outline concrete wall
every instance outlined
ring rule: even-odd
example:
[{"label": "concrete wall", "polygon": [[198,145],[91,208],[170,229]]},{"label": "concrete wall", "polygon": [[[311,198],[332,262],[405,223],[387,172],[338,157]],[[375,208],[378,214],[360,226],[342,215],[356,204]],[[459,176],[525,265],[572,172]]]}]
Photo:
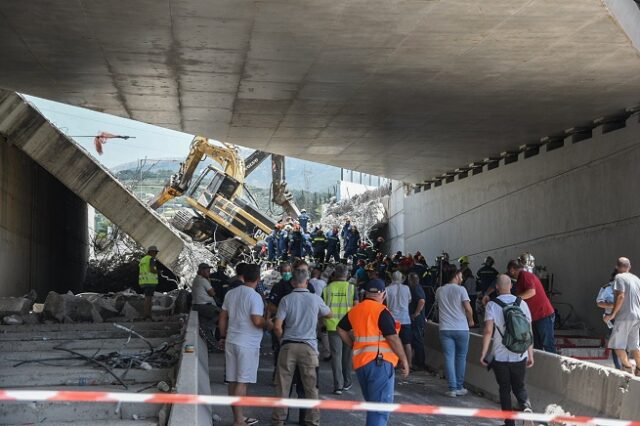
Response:
[{"label": "concrete wall", "polygon": [[0,296],[20,296],[32,289],[37,291],[42,300],[50,289],[60,292],[79,291],[84,278],[88,253],[87,234],[87,206],[84,202],[16,147],[5,142],[0,135]]},{"label": "concrete wall", "polygon": [[624,128],[602,134],[602,126],[593,130],[593,137],[574,144],[566,141],[564,146],[548,152],[543,147],[538,155],[506,165],[490,170],[486,166],[482,173],[439,186],[401,199],[403,205],[405,249],[410,252],[422,251],[430,262],[444,249],[454,258],[463,255],[470,256],[472,269],[477,270],[485,256],[490,255],[496,259],[498,269],[503,270],[508,260],[527,250],[535,255],[537,264],[546,266],[555,276],[555,289],[563,293],[552,300],[562,315],[566,315],[572,305],[580,318],[597,331],[604,331],[600,310],[595,306],[594,299],[600,286],[607,282],[616,258],[624,254],[640,265],[640,199],[637,195],[640,184],[640,126],[637,113],[629,118]]},{"label": "concrete wall", "polygon": [[[526,383],[530,398],[535,412],[545,412],[551,404],[556,404],[565,412],[577,415],[594,416],[602,416],[626,419],[640,419],[640,406],[636,403],[640,397],[640,380],[628,374],[595,364],[543,352],[534,351],[534,366],[527,371]],[[482,339],[480,335],[471,333],[465,380],[465,386],[472,390],[498,402],[498,389],[493,371],[489,371],[479,363]],[[425,342],[427,365],[432,369],[444,375],[444,360],[438,334],[438,324],[429,323],[425,335]],[[443,381],[443,392],[447,384]]]},{"label": "concrete wall", "polygon": [[394,253],[398,251],[404,252],[405,245],[404,226],[405,217],[404,216],[404,191],[402,183],[398,181],[392,181],[392,192],[389,201],[389,219],[388,232],[385,249],[389,253]]}]

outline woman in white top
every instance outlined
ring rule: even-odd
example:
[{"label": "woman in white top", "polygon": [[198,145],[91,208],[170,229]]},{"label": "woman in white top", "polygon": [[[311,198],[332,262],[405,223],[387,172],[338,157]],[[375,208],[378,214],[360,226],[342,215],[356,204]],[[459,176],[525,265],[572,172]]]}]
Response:
[{"label": "woman in white top", "polygon": [[445,360],[445,368],[449,389],[445,395],[452,397],[463,396],[467,394],[467,390],[463,387],[466,362],[469,340],[469,327],[474,325],[472,310],[469,297],[466,290],[462,285],[462,273],[453,265],[446,265],[442,267],[443,280],[446,284],[436,290],[436,300],[439,312],[439,332],[441,344]]},{"label": "woman in white top", "polygon": [[403,284],[404,278],[403,274],[396,270],[392,275],[392,282],[387,288],[386,292],[387,296],[387,307],[393,316],[401,325],[399,336],[403,345],[405,352],[410,363],[412,359],[412,353],[411,342],[412,338],[411,321],[409,311],[409,304],[411,301],[411,292],[409,287]]}]

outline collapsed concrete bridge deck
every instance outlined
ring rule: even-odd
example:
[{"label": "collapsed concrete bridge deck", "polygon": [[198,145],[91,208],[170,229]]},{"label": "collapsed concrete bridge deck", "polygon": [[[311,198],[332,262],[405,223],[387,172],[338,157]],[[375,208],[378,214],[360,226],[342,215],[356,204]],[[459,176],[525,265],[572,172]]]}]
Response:
[{"label": "collapsed concrete bridge deck", "polygon": [[[32,105],[19,95],[9,91],[0,90],[0,189],[3,195],[0,210],[0,269],[3,283],[0,287],[0,295],[18,296],[34,288],[43,297],[48,290],[80,290],[88,253],[86,203],[90,204],[144,247],[154,244],[162,248],[158,258],[168,266],[174,266],[184,246],[182,238],[120,183],[85,151],[53,125]],[[69,247],[69,252],[63,252],[62,247]]]}]

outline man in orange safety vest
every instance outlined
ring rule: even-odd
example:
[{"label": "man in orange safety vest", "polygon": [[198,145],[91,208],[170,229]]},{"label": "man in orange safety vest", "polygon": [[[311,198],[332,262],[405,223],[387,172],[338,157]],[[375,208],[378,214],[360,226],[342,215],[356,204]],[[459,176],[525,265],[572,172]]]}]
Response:
[{"label": "man in orange safety vest", "polygon": [[[400,327],[383,303],[386,296],[385,283],[379,279],[374,279],[365,284],[365,298],[338,322],[337,330],[344,343],[353,349],[353,365],[365,400],[373,402],[393,403],[395,368],[400,362],[400,372],[403,377],[407,377],[409,372],[409,364],[400,339],[397,333]],[[389,412],[367,412],[366,426],[383,426],[387,424],[389,417]]]}]

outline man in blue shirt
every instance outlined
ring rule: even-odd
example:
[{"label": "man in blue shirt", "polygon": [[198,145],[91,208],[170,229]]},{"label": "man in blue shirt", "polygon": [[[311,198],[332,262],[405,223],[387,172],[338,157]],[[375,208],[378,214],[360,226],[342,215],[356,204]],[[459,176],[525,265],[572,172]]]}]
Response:
[{"label": "man in blue shirt", "polygon": [[308,232],[307,231],[307,228],[310,218],[308,214],[307,213],[306,209],[301,209],[301,213],[299,217],[298,216],[298,221],[304,233]]}]

